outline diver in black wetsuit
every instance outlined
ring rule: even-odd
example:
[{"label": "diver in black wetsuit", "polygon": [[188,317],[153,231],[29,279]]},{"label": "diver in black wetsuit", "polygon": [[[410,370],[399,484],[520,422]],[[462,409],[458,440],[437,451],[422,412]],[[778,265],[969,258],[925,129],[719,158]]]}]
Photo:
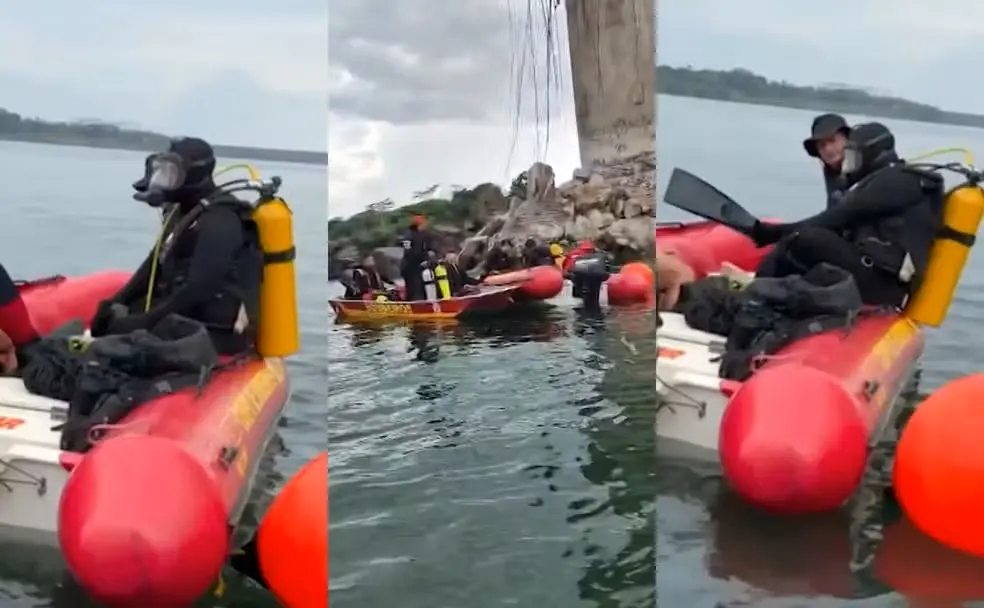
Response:
[{"label": "diver in black wetsuit", "polygon": [[480,280],[466,273],[458,264],[458,254],[449,251],[441,262],[445,267],[452,297],[456,297],[462,295],[470,288],[481,284]]},{"label": "diver in black wetsuit", "polygon": [[516,269],[515,251],[511,240],[505,239],[493,245],[486,254],[484,269],[487,274],[508,272]]},{"label": "diver in black wetsuit", "polygon": [[168,314],[177,314],[200,322],[207,327],[218,351],[223,354],[235,354],[253,349],[263,267],[263,255],[252,218],[252,206],[236,197],[218,191],[212,177],[216,162],[212,146],[197,137],[172,140],[167,152],[150,155],[146,161],[144,177],[134,183],[135,199],[161,209],[164,217],[160,239],[148,257],[126,285],[112,299],[101,303],[92,323],[92,336],[123,334],[152,327]]},{"label": "diver in black wetsuit", "polygon": [[546,265],[554,265],[554,260],[551,254],[549,247],[533,238],[530,238],[525,241],[521,256],[523,266],[529,268]]},{"label": "diver in black wetsuit", "polygon": [[803,141],[803,146],[808,155],[821,161],[822,171],[827,197],[827,208],[835,205],[842,201],[847,189],[846,179],[841,170],[845,148],[851,129],[844,118],[837,114],[824,114],[816,117],[812,123],[811,136]]},{"label": "diver in black wetsuit", "polygon": [[759,277],[776,277],[804,273],[819,263],[826,262],[842,268],[854,276],[866,305],[902,307],[918,285],[927,266],[930,248],[942,225],[944,184],[938,175],[907,166],[896,154],[894,136],[883,124],[871,123],[855,127],[849,137],[841,170],[850,186],[842,202],[810,218],[790,224],[755,224],[752,237],[760,245],[778,243],[775,250],[764,259],[757,272]]},{"label": "diver in black wetsuit", "polygon": [[382,277],[376,266],[374,257],[370,255],[365,257],[360,264],[358,264],[352,268],[351,278],[352,280],[350,285],[346,285],[346,291],[345,298],[361,299],[367,294],[372,294],[385,291],[393,285]]},{"label": "diver in black wetsuit", "polygon": [[427,299],[422,273],[427,267],[430,252],[434,249],[432,236],[425,226],[425,217],[417,215],[413,217],[407,233],[401,237],[399,244],[403,249],[400,270],[405,285],[405,301],[415,301]]}]

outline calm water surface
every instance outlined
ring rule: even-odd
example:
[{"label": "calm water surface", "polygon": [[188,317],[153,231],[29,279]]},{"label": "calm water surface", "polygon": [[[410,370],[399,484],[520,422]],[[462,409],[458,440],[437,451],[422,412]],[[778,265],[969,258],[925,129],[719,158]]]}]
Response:
[{"label": "calm water surface", "polygon": [[594,606],[645,607],[653,605],[653,437],[652,318],[646,315],[595,320],[569,307],[471,327],[334,326],[329,332],[331,492],[332,607],[398,606],[405,608],[524,606]]},{"label": "calm water surface", "polygon": [[[851,556],[848,521],[840,515],[789,523],[761,517],[726,501],[708,501],[706,484],[689,468],[663,463],[657,467],[659,483],[657,506],[658,553],[657,574],[661,606],[772,606],[781,608],[835,606],[961,606],[960,600],[984,600],[984,562],[953,555],[912,530],[904,521],[889,528],[871,571],[853,576],[847,567]],[[710,181],[759,216],[794,220],[819,212],[825,202],[818,162],[805,156],[801,143],[815,114],[811,112],[677,98],[660,97],[659,126],[660,187],[662,191],[673,167],[683,167]],[[928,392],[947,380],[984,369],[984,354],[975,337],[984,308],[984,253],[975,248],[945,326],[929,333],[921,391]],[[943,147],[968,147],[984,159],[984,130],[877,119],[893,130],[902,155],[915,155]],[[682,212],[661,206],[658,219],[669,221],[687,219]],[[928,589],[937,589],[931,596],[947,600],[926,600]],[[866,117],[850,116],[847,120],[861,123]]]},{"label": "calm water surface", "polygon": [[[961,598],[984,597],[984,569],[978,561],[955,558],[902,524],[891,528],[873,569],[857,576],[850,572],[849,522],[840,515],[790,522],[765,518],[715,494],[712,484],[687,463],[657,462],[654,455],[653,319],[643,314],[587,317],[571,305],[495,323],[461,327],[332,325],[329,330],[329,419],[332,564],[330,586],[333,607],[478,608],[505,606],[556,608],[618,608],[654,606],[653,571],[657,571],[660,606],[812,606],[907,606],[918,593],[896,594],[890,589],[907,581],[909,592],[932,584]],[[812,119],[811,113],[662,97],[659,142],[663,184],[672,166],[682,166],[707,178],[763,216],[802,217],[819,208],[823,199],[818,167],[802,154],[801,141]],[[984,273],[978,252],[972,259],[946,327],[931,334],[922,390],[983,366],[984,354],[969,338],[984,292]],[[915,152],[951,145],[979,146],[984,155],[984,131],[889,121],[903,150]],[[686,219],[664,208],[663,220]],[[959,606],[957,601],[922,606]]]},{"label": "calm water surface", "polygon": [[[131,199],[130,183],[143,173],[143,155],[129,152],[9,143],[0,142],[0,175],[6,186],[5,220],[0,228],[0,259],[15,278],[80,274],[110,268],[133,269],[140,263],[152,244],[159,219],[151,209]],[[326,302],[324,228],[327,187],[323,167],[257,163],[264,175],[280,175],[284,181],[284,193],[294,210],[298,258],[302,336],[302,352],[290,361],[294,391],[280,434],[284,448],[269,456],[269,472],[261,481],[256,502],[264,504],[272,487],[324,448],[326,435],[325,402]],[[15,607],[80,607],[89,605],[71,585],[62,585],[63,573],[60,561],[52,552],[22,547],[0,547],[0,605]],[[232,579],[225,599],[203,601],[202,606],[275,607],[276,603],[264,592]]]}]

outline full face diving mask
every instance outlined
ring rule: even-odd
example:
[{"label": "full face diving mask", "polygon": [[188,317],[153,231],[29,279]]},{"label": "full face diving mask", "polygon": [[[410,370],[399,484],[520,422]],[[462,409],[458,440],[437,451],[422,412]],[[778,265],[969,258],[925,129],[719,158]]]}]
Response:
[{"label": "full face diving mask", "polygon": [[187,182],[190,173],[199,173],[206,168],[208,161],[193,162],[190,166],[181,155],[171,152],[152,154],[147,159],[145,165],[145,177],[133,185],[137,191],[133,196],[135,200],[144,202],[154,207],[160,207],[169,202],[173,195],[181,189],[188,186]]},{"label": "full face diving mask", "polygon": [[844,155],[841,167],[841,174],[844,176],[850,176],[861,170],[864,162],[864,158],[861,150],[853,143],[848,143],[844,150]]}]

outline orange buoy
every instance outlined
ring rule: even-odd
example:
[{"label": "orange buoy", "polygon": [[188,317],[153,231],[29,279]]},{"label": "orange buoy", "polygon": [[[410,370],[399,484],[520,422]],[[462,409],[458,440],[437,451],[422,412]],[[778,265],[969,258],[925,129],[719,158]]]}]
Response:
[{"label": "orange buoy", "polygon": [[874,574],[879,580],[906,597],[913,599],[958,602],[975,600],[984,597],[984,560],[947,548],[919,531],[908,518],[904,517],[886,528],[875,555]]},{"label": "orange buoy", "polygon": [[287,482],[271,505],[259,526],[257,543],[260,569],[270,589],[282,604],[290,608],[328,608],[328,523],[327,452],[310,461]]},{"label": "orange buoy", "polygon": [[919,405],[905,427],[898,445],[894,471],[894,484],[899,502],[914,524],[927,535],[948,547],[984,558],[984,522],[980,517],[984,496],[984,422],[980,409],[984,398],[984,374],[974,374],[957,379],[940,388]]},{"label": "orange buoy", "polygon": [[608,278],[605,284],[606,286],[608,302],[612,305],[625,305],[645,302],[653,297],[654,287],[641,273],[635,272],[626,273],[620,272]]},{"label": "orange buoy", "polygon": [[656,279],[654,270],[648,265],[642,262],[633,262],[623,265],[619,273],[626,274],[638,274],[651,286],[655,285]]},{"label": "orange buoy", "polygon": [[549,266],[534,266],[527,270],[527,279],[521,284],[520,292],[529,298],[539,300],[545,300],[555,297],[562,291],[564,279],[562,270],[553,265]]}]

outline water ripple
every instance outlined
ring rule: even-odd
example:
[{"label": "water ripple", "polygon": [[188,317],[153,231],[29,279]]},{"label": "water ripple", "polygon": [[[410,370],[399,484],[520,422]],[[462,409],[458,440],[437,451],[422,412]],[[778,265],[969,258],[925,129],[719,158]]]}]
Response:
[{"label": "water ripple", "polygon": [[330,376],[331,523],[333,552],[331,590],[333,606],[400,605],[406,607],[519,605],[645,607],[652,605],[652,494],[630,484],[652,473],[652,456],[639,458],[638,446],[651,445],[652,426],[627,417],[611,375],[615,340],[568,311],[473,327],[412,329],[336,326],[331,329]]}]

